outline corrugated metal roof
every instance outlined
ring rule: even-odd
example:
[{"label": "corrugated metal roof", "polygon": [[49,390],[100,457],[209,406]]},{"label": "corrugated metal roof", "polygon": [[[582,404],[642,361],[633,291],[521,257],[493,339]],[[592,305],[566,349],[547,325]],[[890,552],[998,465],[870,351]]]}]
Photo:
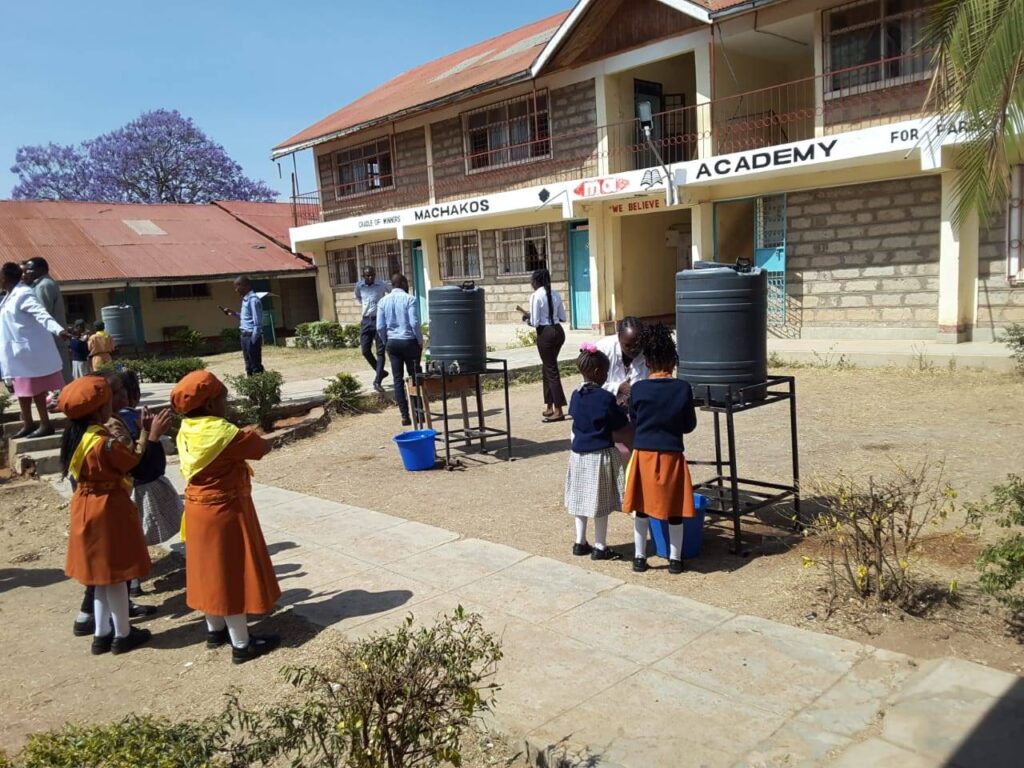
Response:
[{"label": "corrugated metal roof", "polygon": [[[75,202],[0,201],[0,260],[21,262],[37,255],[47,259],[52,276],[60,282],[98,282],[220,277],[241,274],[261,275],[300,272],[313,268],[292,254],[277,241],[278,226],[264,236],[255,222],[248,226],[217,205],[129,205]],[[277,220],[279,208],[291,208],[286,204],[248,204],[244,206],[274,206],[266,210],[265,220]]]},{"label": "corrugated metal roof", "polygon": [[265,203],[242,201],[217,201],[213,204],[229,213],[237,219],[276,241],[287,250],[290,246],[289,228],[296,226],[292,205],[288,203]]}]

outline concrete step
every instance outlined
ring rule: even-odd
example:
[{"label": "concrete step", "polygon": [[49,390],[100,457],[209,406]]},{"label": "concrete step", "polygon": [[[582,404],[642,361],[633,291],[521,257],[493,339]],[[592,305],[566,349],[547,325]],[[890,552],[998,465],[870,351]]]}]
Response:
[{"label": "concrete step", "polygon": [[[4,422],[2,425],[2,438],[9,439],[21,429],[21,424],[20,417],[16,417],[13,421]],[[56,413],[50,413],[50,419],[51,423],[58,432],[62,431],[67,421],[63,414]]]},{"label": "concrete step", "polygon": [[32,474],[39,476],[58,474],[61,472],[60,457],[60,448],[33,452],[19,455],[13,458],[12,462],[15,473],[23,475]]},{"label": "concrete step", "polygon": [[62,439],[62,431],[50,436],[39,438],[27,438],[10,441],[10,456],[22,455],[35,452],[51,450],[60,448]]}]

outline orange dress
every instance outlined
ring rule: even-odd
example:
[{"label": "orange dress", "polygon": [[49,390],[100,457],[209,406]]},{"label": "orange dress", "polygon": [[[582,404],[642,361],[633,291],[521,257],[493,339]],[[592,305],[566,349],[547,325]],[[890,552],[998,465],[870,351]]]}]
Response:
[{"label": "orange dress", "polygon": [[136,508],[124,480],[129,471],[138,464],[141,456],[107,434],[84,458],[71,502],[69,539],[65,574],[85,585],[110,585],[149,575],[151,563]]},{"label": "orange dress", "polygon": [[268,444],[255,432],[242,429],[212,462],[192,478],[185,491],[186,565],[186,603],[192,609],[215,616],[229,616],[239,614],[265,614],[271,612],[281,593],[252,499],[250,474],[246,461],[260,459],[269,451]]}]

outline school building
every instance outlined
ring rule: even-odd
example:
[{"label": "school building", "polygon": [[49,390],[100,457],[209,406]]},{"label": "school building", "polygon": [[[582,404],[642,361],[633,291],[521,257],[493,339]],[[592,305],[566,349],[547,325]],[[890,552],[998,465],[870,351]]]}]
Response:
[{"label": "school building", "polygon": [[237,327],[237,321],[225,316],[217,307],[222,306],[237,310],[240,304],[232,282],[240,274],[250,275],[255,289],[271,293],[263,305],[273,320],[275,334],[289,334],[297,324],[319,318],[315,272],[311,257],[291,253],[287,232],[295,222],[291,203],[220,202],[208,205],[156,205],[34,201],[0,201],[0,261],[23,262],[39,255],[47,260],[51,275],[61,287],[68,322],[100,320],[102,307],[117,304],[132,305],[137,347],[170,345],[182,330],[194,330],[208,338],[217,338],[225,327]]},{"label": "school building", "polygon": [[769,323],[773,334],[795,338],[991,340],[1007,324],[1024,321],[1024,267],[1021,256],[1023,174],[1016,168],[1012,203],[990,221],[954,224],[953,213],[960,120],[922,114],[930,78],[930,56],[919,48],[930,0],[580,0],[571,9],[408,71],[276,146],[274,158],[312,148],[319,189],[295,198],[295,212],[311,211],[290,233],[293,249],[310,253],[318,268],[317,289],[325,317],[353,323],[360,313],[351,292],[364,264],[374,264],[379,275],[405,271],[425,307],[429,286],[473,280],[488,289],[488,321],[517,323],[516,304],[526,304],[531,270],[545,265],[568,301],[572,327],[606,331],[623,316],[671,317],[674,311],[674,275],[697,260],[750,261],[770,272]]}]

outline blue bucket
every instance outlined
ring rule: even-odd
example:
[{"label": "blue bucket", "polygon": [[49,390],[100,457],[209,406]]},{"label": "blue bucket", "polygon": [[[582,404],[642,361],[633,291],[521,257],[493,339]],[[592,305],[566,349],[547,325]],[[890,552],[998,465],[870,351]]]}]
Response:
[{"label": "blue bucket", "polygon": [[403,464],[407,471],[420,471],[432,469],[436,464],[435,443],[436,431],[431,429],[418,430],[401,433],[393,438],[398,447]]},{"label": "blue bucket", "polygon": [[[683,534],[682,555],[684,559],[691,559],[698,556],[702,546],[705,517],[705,510],[710,502],[708,498],[699,494],[694,494],[694,506],[696,514],[693,518],[683,518]],[[670,553],[669,535],[669,527],[667,522],[650,518],[650,531],[657,555],[667,559]]]}]

